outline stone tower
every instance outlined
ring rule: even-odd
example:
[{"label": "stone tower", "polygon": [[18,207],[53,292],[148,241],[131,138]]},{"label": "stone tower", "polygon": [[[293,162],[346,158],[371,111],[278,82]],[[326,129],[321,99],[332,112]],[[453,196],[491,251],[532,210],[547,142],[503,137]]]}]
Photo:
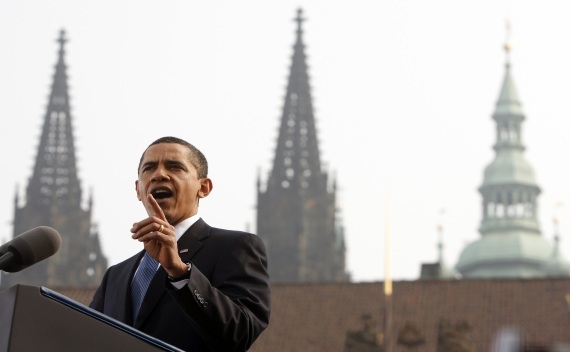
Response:
[{"label": "stone tower", "polygon": [[92,198],[88,200],[87,210],[82,208],[82,192],[77,173],[72,122],[69,100],[65,59],[66,33],[62,30],[58,39],[59,45],[58,58],[42,130],[33,173],[27,186],[25,199],[21,199],[17,192],[14,201],[15,210],[13,225],[13,237],[37,226],[49,226],[57,230],[62,238],[61,249],[51,257],[17,273],[2,273],[1,284],[4,288],[17,284],[42,285],[53,287],[74,287],[98,285],[107,267],[107,261],[101,250],[97,227],[91,222]]},{"label": "stone tower", "polygon": [[310,282],[343,281],[350,280],[345,268],[345,248],[343,231],[336,205],[336,182],[329,182],[328,174],[321,169],[319,150],[309,82],[308,70],[304,50],[302,25],[303,21],[302,11],[298,10],[296,19],[297,27],[291,66],[273,165],[264,189],[259,178],[257,188],[257,233],[265,242],[268,252],[270,276],[273,282]]},{"label": "stone tower", "polygon": [[506,57],[505,74],[493,118],[496,124],[495,158],[485,169],[483,183],[479,189],[482,196],[482,220],[479,230],[481,238],[467,246],[462,252],[456,267],[464,278],[528,278],[558,276],[569,276],[570,272],[567,265],[558,254],[557,247],[548,242],[541,234],[537,217],[537,202],[540,190],[535,178],[534,170],[524,157],[525,146],[522,141],[522,124],[525,118],[511,72],[510,55],[510,46],[508,41],[505,45]]}]

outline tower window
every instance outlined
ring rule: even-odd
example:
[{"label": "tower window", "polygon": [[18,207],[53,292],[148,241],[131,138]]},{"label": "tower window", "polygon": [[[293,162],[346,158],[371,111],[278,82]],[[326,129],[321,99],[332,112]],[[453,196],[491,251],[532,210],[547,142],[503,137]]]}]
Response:
[{"label": "tower window", "polygon": [[505,215],[504,207],[503,204],[497,204],[495,214],[497,218],[503,218]]}]

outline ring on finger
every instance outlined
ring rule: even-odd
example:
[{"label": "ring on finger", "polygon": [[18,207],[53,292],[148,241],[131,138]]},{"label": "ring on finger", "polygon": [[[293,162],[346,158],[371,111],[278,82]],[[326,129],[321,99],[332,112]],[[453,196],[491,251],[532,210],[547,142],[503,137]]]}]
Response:
[{"label": "ring on finger", "polygon": [[162,233],[164,229],[164,225],[162,224],[161,223],[159,230],[157,231]]}]

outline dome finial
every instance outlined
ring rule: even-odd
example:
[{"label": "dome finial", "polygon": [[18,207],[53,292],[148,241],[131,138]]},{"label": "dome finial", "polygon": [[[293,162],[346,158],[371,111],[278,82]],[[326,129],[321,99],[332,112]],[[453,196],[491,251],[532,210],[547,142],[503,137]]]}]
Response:
[{"label": "dome finial", "polygon": [[507,18],[506,23],[506,25],[505,42],[503,46],[504,49],[506,54],[506,61],[507,65],[510,64],[510,54],[512,50],[511,33],[511,27],[510,22]]}]

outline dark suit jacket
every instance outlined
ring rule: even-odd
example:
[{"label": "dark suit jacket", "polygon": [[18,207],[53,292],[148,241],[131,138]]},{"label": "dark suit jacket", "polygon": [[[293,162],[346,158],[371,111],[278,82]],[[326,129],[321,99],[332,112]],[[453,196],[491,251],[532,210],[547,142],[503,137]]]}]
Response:
[{"label": "dark suit jacket", "polygon": [[209,351],[246,351],[268,324],[270,312],[270,290],[265,247],[259,237],[249,233],[212,228],[199,218],[178,241],[178,248],[183,261],[192,263],[188,286],[176,291],[170,284],[165,271],[161,266],[152,280],[135,323],[131,318],[130,284],[144,251],[108,269],[91,303],[90,307],[177,347],[190,352]]}]

